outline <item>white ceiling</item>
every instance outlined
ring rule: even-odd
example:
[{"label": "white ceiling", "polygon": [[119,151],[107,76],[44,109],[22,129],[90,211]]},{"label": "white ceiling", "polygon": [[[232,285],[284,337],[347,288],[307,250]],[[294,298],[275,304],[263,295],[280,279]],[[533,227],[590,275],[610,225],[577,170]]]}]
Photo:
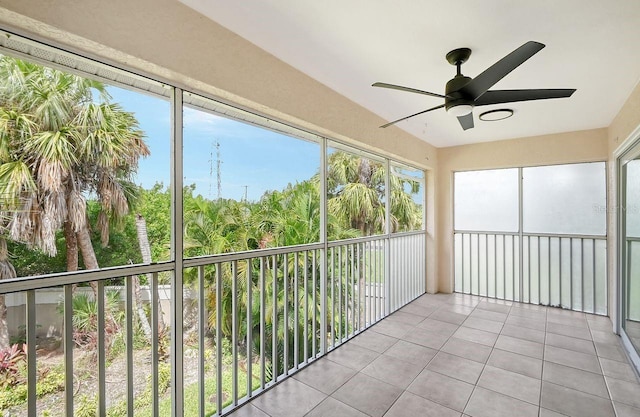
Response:
[{"label": "white ceiling", "polygon": [[[576,93],[570,98],[485,106],[474,110],[475,129],[463,131],[456,120],[441,109],[398,123],[398,127],[438,147],[605,127],[609,125],[640,78],[640,0],[542,0],[524,1],[502,0],[467,1],[435,0],[336,0],[311,1],[290,0],[179,0],[287,63],[380,116],[381,124],[443,103],[441,99],[406,92],[370,87],[375,81],[397,84],[443,94],[445,83],[455,75],[455,68],[445,61],[446,52],[456,48],[469,47],[473,51],[470,60],[462,68],[463,74],[473,77],[528,40],[534,40],[548,45],[495,85],[492,89],[577,88]],[[481,122],[477,117],[482,111],[508,107],[516,112],[510,119],[493,122]]]}]

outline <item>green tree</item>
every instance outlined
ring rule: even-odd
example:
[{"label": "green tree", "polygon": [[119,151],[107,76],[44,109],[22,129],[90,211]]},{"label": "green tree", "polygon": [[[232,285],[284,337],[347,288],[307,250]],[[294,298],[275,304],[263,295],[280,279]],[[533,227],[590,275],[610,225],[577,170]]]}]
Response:
[{"label": "green tree", "polygon": [[[108,244],[110,223],[119,221],[128,213],[130,202],[135,196],[131,176],[136,171],[139,158],[149,155],[149,151],[133,114],[124,111],[119,105],[110,103],[105,86],[101,83],[39,65],[0,55],[0,238],[21,242],[49,256],[57,255],[57,231],[63,231],[66,252],[66,270],[77,271],[79,251],[86,269],[99,268],[91,239],[88,221],[86,195],[94,195],[99,203],[96,226],[100,230],[102,246]],[[4,319],[0,324],[0,347],[8,342],[4,336]],[[0,320],[7,314],[0,299]],[[0,262],[8,263],[8,257],[3,257]]]},{"label": "green tree", "polygon": [[[383,233],[385,229],[385,188],[386,168],[382,163],[344,152],[338,151],[331,154],[328,159],[327,184],[328,211],[345,227],[351,227],[360,231],[364,236]],[[413,201],[412,196],[419,191],[419,182],[402,178],[396,175],[390,175],[391,215],[391,232],[414,229],[422,223],[421,207]]]},{"label": "green tree", "polygon": [[56,256],[56,231],[62,230],[65,238],[67,271],[78,269],[78,249],[88,270],[97,268],[98,264],[90,237],[90,229],[87,219],[86,195],[95,195],[99,206],[96,225],[100,232],[102,244],[108,244],[110,223],[119,221],[127,214],[136,189],[130,178],[136,170],[139,158],[150,154],[133,114],[126,112],[117,104],[111,104],[104,84],[74,75],[2,55],[0,61],[0,203],[4,235],[15,241],[23,242],[50,256]]}]

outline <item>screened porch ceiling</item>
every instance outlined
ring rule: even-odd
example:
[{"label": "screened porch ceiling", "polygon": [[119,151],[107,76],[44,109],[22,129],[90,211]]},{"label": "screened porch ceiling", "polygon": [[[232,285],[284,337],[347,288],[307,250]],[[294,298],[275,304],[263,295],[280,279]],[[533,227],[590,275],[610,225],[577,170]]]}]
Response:
[{"label": "screened porch ceiling", "polygon": [[[640,39],[640,3],[636,0],[619,0],[612,2],[585,0],[518,2],[491,0],[480,2],[446,2],[434,0],[416,1],[411,0],[370,2],[329,0],[321,3],[273,1],[249,2],[225,2],[218,0],[179,0],[299,70],[380,116],[379,125],[440,104],[439,99],[405,92],[372,88],[373,82],[386,82],[443,94],[445,82],[455,75],[455,69],[445,61],[445,54],[454,48],[469,47],[473,52],[470,59],[462,68],[464,74],[473,77],[525,42],[533,40],[546,44],[545,48],[498,83],[493,89],[574,88],[578,90],[571,98],[487,106],[474,110],[475,128],[465,131],[442,109],[409,119],[389,129],[400,128],[437,147],[442,147],[513,138],[608,127],[640,78],[640,59],[634,39]],[[482,122],[477,117],[483,111],[506,107],[514,110],[514,117],[497,122]]]}]

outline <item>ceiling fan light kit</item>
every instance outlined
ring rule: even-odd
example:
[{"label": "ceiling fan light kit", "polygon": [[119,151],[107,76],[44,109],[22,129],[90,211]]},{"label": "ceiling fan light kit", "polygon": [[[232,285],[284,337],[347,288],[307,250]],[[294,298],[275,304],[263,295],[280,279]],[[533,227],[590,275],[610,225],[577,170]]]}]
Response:
[{"label": "ceiling fan light kit", "polygon": [[496,109],[484,112],[479,115],[478,118],[483,121],[497,121],[506,119],[512,116],[515,112],[511,109]]},{"label": "ceiling fan light kit", "polygon": [[[447,113],[457,118],[464,131],[474,127],[472,111],[474,107],[497,104],[525,101],[570,97],[576,90],[572,89],[533,89],[511,90],[488,90],[512,71],[546,46],[541,43],[530,40],[497,62],[474,78],[464,76],[461,71],[461,67],[469,58],[472,50],[468,48],[458,48],[447,53],[446,58],[450,64],[456,66],[457,71],[456,76],[447,82],[444,95],[429,92],[422,90],[390,84],[377,82],[371,86],[400,90],[444,99],[445,103],[385,124],[380,127],[384,128],[418,115],[445,107]],[[503,111],[500,119],[481,119],[485,120],[498,120],[509,117],[513,114],[513,110],[507,109],[498,109]],[[492,111],[483,113],[491,118]],[[505,111],[512,113],[505,117]]]},{"label": "ceiling fan light kit", "polygon": [[454,105],[447,108],[446,110],[448,114],[454,116],[454,117],[458,117],[467,115],[471,113],[473,109],[473,106],[468,104],[460,104],[458,105]]}]

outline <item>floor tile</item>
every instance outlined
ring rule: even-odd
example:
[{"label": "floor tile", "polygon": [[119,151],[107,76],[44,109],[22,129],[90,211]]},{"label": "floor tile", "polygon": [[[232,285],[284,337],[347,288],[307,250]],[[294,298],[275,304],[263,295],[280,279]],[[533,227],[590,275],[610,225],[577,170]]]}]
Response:
[{"label": "floor tile", "polygon": [[545,343],[549,345],[592,355],[596,355],[596,351],[594,345],[592,341],[551,333],[547,333]]},{"label": "floor tile", "polygon": [[331,397],[327,397],[327,398],[306,415],[306,417],[334,417],[338,416],[343,417],[367,417],[367,415],[335,399]]},{"label": "floor tile", "polygon": [[555,323],[565,325],[587,329],[589,328],[586,318],[582,318],[566,317],[558,315],[552,314],[547,316],[547,322]]},{"label": "floor tile", "polygon": [[536,406],[508,396],[489,390],[479,387],[477,387],[474,391],[464,412],[473,417],[512,417],[516,415],[519,417],[537,417],[539,408]]},{"label": "floor tile", "polygon": [[406,391],[395,403],[384,417],[405,417],[409,416],[432,417],[459,417],[460,413],[419,396]]},{"label": "floor tile", "polygon": [[501,334],[498,338],[494,346],[496,348],[507,351],[533,357],[535,358],[542,359],[544,349],[544,345],[542,344]]},{"label": "floor tile", "polygon": [[468,383],[475,384],[483,369],[483,364],[443,352],[439,352],[429,364],[426,369],[440,373],[460,380]]},{"label": "floor tile", "polygon": [[370,329],[359,335],[349,342],[350,343],[381,353],[385,351],[399,340],[399,339],[380,333]]},{"label": "floor tile", "polygon": [[636,417],[640,416],[640,408],[632,407],[626,404],[614,401],[614,408],[616,412],[617,417]]},{"label": "floor tile", "polygon": [[408,391],[452,409],[462,412],[474,388],[474,385],[447,376],[427,369],[421,372],[406,390]]},{"label": "floor tile", "polygon": [[357,371],[351,368],[341,365],[326,358],[323,358],[306,367],[292,377],[326,394],[331,394],[338,388],[355,375]]},{"label": "floor tile", "polygon": [[605,399],[548,382],[543,381],[542,386],[541,407],[569,416],[582,417],[615,417],[611,401]]},{"label": "floor tile", "polygon": [[547,312],[547,308],[543,306],[523,304],[515,304],[509,312],[509,316],[517,316],[546,321]]},{"label": "floor tile", "polygon": [[374,325],[372,328],[375,332],[380,333],[396,338],[400,338],[406,334],[414,329],[413,325],[408,324],[396,321],[382,320]]},{"label": "floor tile", "polygon": [[545,348],[545,352],[544,357],[545,361],[553,362],[559,364],[576,368],[595,373],[602,373],[599,362],[596,356],[582,353],[547,345]]},{"label": "floor tile", "polygon": [[606,331],[596,330],[591,330],[592,338],[594,342],[616,345],[620,343],[620,338],[610,330]]},{"label": "floor tile", "polygon": [[589,315],[587,318],[587,322],[591,330],[597,330],[613,332],[613,325],[611,321],[608,317],[602,316]]},{"label": "floor tile", "polygon": [[605,377],[606,381],[611,393],[612,400],[626,404],[636,408],[640,408],[640,384],[608,377]]},{"label": "floor tile", "polygon": [[429,348],[406,341],[401,340],[385,351],[384,355],[408,362],[409,363],[416,367],[424,368],[437,353],[437,350]]},{"label": "floor tile", "polygon": [[405,389],[423,369],[423,368],[407,362],[385,355],[381,355],[367,366],[360,372],[400,388]]},{"label": "floor tile", "polygon": [[505,322],[508,316],[506,313],[492,311],[480,309],[476,309],[469,315],[472,317],[495,321],[503,323]]},{"label": "floor tile", "polygon": [[484,417],[535,415],[539,417],[588,416],[608,417],[614,415],[614,405],[619,417],[640,417],[640,389],[618,338],[611,333],[611,321],[605,317],[541,306],[498,301],[461,294],[423,295],[394,314],[308,366],[230,415],[234,417],[275,417],[299,415],[337,417],[405,416]]},{"label": "floor tile", "polygon": [[402,389],[360,373],[355,376],[335,392],[332,397],[373,417],[380,417],[385,413],[402,393]]},{"label": "floor tile", "polygon": [[475,317],[469,317],[463,322],[462,326],[476,329],[496,333],[500,333],[502,329],[503,325],[501,322],[494,321]]},{"label": "floor tile", "polygon": [[335,362],[353,369],[360,370],[370,363],[372,361],[380,355],[376,352],[350,343],[347,343],[332,351],[327,355],[328,359]]},{"label": "floor tile", "polygon": [[545,332],[511,325],[506,324],[503,328],[501,334],[526,340],[532,341],[538,343],[544,343],[545,339]]},{"label": "floor tile", "polygon": [[438,310],[429,316],[430,319],[438,320],[454,324],[459,325],[467,318],[467,315],[444,310]]},{"label": "floor tile", "polygon": [[537,406],[539,402],[541,385],[541,381],[521,374],[490,366],[486,366],[479,380],[477,385],[508,396],[533,404]]},{"label": "floor tile", "polygon": [[488,365],[525,375],[537,379],[541,379],[542,371],[542,360],[498,349],[494,349],[486,365]]},{"label": "floor tile", "polygon": [[449,337],[449,336],[439,333],[423,329],[416,327],[413,331],[404,336],[403,340],[411,342],[427,347],[434,349],[440,349],[444,344]]},{"label": "floor tile", "polygon": [[541,407],[540,410],[539,417],[568,417],[564,414],[561,414],[554,411],[549,410]]},{"label": "floor tile", "polygon": [[497,339],[498,334],[481,330],[479,330],[461,326],[454,334],[453,337],[455,337],[477,343],[492,347]]},{"label": "floor tile", "polygon": [[452,305],[447,305],[440,308],[441,310],[461,314],[467,316],[473,312],[474,309],[475,308],[467,305],[454,304],[450,304]]},{"label": "floor tile", "polygon": [[615,345],[604,343],[594,342],[596,350],[598,356],[622,362],[627,362],[627,358],[622,346],[619,344]]},{"label": "floor tile", "polygon": [[546,327],[546,322],[544,318],[540,319],[537,319],[525,317],[510,315],[506,320],[505,324],[537,330],[544,331]]},{"label": "floor tile", "polygon": [[606,376],[624,380],[629,382],[638,383],[638,380],[635,374],[630,365],[631,364],[616,361],[604,358],[600,358],[600,362],[602,369],[604,375]]},{"label": "floor tile", "polygon": [[438,308],[434,306],[423,306],[414,302],[407,305],[400,309],[400,311],[417,315],[424,317],[427,317],[435,311]]},{"label": "floor tile", "polygon": [[425,317],[418,315],[402,311],[398,311],[385,318],[392,321],[397,321],[408,324],[414,326],[421,322]]},{"label": "floor tile", "polygon": [[588,328],[584,328],[564,325],[551,322],[547,322],[547,332],[554,333],[566,336],[584,339],[587,340],[592,340],[591,333]]},{"label": "floor tile", "polygon": [[482,300],[476,307],[477,309],[481,309],[496,312],[508,314],[511,309],[511,302],[491,302],[486,300]]},{"label": "floor tile", "polygon": [[[285,417],[303,415],[312,409],[327,397],[325,394],[307,385],[292,378],[289,378],[262,395],[253,400],[252,404],[268,414],[272,416]],[[290,399],[295,397],[296,401]]]},{"label": "floor tile", "polygon": [[439,333],[446,336],[450,336],[458,329],[458,325],[442,321],[431,319],[433,318],[427,318],[417,325],[417,327],[423,329]]},{"label": "floor tile", "polygon": [[270,416],[251,404],[247,404],[232,413],[232,417],[270,417]]},{"label": "floor tile", "polygon": [[491,354],[492,348],[484,345],[452,337],[445,344],[441,349],[441,351],[482,363],[485,363]]},{"label": "floor tile", "polygon": [[571,367],[545,361],[543,367],[543,381],[546,381],[607,399],[609,399],[609,394],[606,386],[604,377],[602,375],[585,371]]}]

